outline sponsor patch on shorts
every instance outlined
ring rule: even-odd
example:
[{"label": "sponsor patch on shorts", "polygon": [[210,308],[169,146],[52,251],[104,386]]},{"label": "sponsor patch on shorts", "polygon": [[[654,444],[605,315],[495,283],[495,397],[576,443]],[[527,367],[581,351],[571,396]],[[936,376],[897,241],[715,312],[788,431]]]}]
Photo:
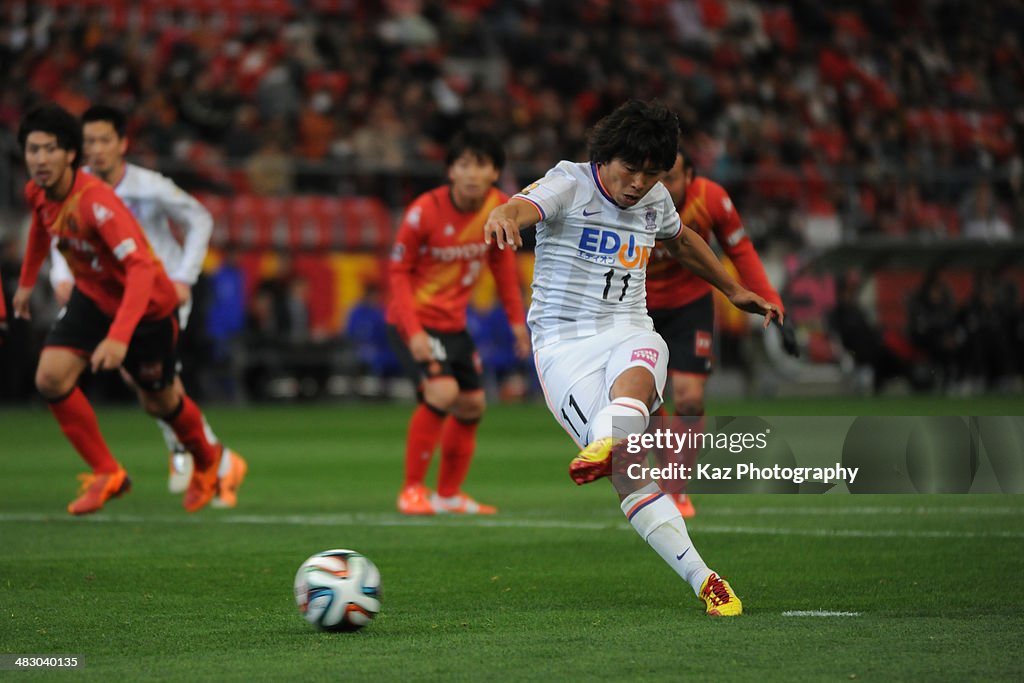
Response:
[{"label": "sponsor patch on shorts", "polygon": [[648,364],[653,368],[655,367],[660,355],[658,350],[653,348],[640,348],[632,350],[631,362],[639,360]]},{"label": "sponsor patch on shorts", "polygon": [[148,362],[140,363],[138,371],[139,379],[146,382],[153,382],[161,379],[163,372],[163,365],[162,361]]},{"label": "sponsor patch on shorts", "polygon": [[710,357],[712,354],[712,336],[710,332],[697,330],[695,336],[695,340],[694,355],[700,357]]}]

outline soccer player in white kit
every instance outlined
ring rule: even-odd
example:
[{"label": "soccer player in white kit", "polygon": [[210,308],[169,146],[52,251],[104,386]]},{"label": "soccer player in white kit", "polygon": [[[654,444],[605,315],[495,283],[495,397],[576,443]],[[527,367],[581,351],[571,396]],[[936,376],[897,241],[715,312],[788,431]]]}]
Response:
[{"label": "soccer player in white kit", "polygon": [[[728,274],[702,238],[682,224],[668,190],[658,182],[674,165],[679,131],[676,116],[661,103],[632,100],[596,124],[589,141],[590,163],[560,162],[543,177],[492,211],[484,228],[486,239],[514,249],[522,245],[520,230],[537,224],[532,304],[528,316],[538,372],[550,411],[582,450],[570,464],[570,475],[578,485],[612,474],[612,455],[629,435],[646,431],[651,411],[660,406],[667,373],[668,348],[646,313],[645,267],[656,240],[661,240],[680,262],[724,292],[733,304],[746,311],[766,315],[765,325],[780,315],[776,307],[743,287]],[[709,616],[741,615],[743,606],[728,582],[708,568],[690,541],[684,521],[671,498],[650,480],[630,481],[617,473],[613,478],[622,510],[634,528],[704,601]]]},{"label": "soccer player in white kit", "polygon": [[[160,173],[126,162],[124,157],[127,149],[126,118],[122,111],[98,104],[83,113],[83,151],[88,171],[110,185],[141,225],[154,251],[163,264],[178,294],[178,315],[182,331],[187,325],[192,306],[191,289],[199,277],[213,228],[213,220],[208,210],[197,200]],[[237,504],[237,491],[247,471],[247,462],[236,453],[225,446],[225,457],[221,458],[217,494],[211,504],[215,507],[232,508]],[[193,460],[167,423],[157,419],[170,455],[168,490],[175,494],[185,492],[192,474]],[[58,302],[62,307],[69,300],[74,281],[66,262],[54,244],[51,250],[51,266],[50,279]],[[182,229],[185,238],[180,243],[170,228],[170,221]],[[206,423],[207,437],[216,444],[217,438]],[[175,377],[180,392],[180,377]],[[123,371],[126,383],[131,381]]]}]

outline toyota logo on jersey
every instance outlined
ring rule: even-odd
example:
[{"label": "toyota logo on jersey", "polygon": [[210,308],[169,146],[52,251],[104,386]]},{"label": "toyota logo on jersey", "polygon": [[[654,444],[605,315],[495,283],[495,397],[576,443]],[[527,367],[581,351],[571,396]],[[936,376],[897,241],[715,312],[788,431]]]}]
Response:
[{"label": "toyota logo on jersey", "polygon": [[631,234],[627,243],[623,244],[622,239],[616,231],[593,228],[583,228],[578,246],[578,255],[586,259],[605,264],[613,264],[617,263],[627,268],[645,268],[650,257],[652,247],[646,246],[638,246],[635,241],[635,236]]}]

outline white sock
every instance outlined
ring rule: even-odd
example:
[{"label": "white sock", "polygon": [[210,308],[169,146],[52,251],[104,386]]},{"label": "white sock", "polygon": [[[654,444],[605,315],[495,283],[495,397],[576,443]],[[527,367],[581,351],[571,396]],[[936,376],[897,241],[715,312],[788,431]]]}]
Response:
[{"label": "white sock", "polygon": [[699,594],[702,583],[711,573],[689,538],[684,521],[670,497],[662,493],[657,483],[650,483],[622,500],[620,507],[635,530],[662,558],[676,573],[690,584],[695,594]]},{"label": "white sock", "polygon": [[223,477],[227,475],[231,467],[231,457],[232,451],[225,446],[220,461],[218,469],[218,477]]},{"label": "white sock", "polygon": [[[156,421],[162,432],[165,442],[170,453],[175,454],[184,454],[191,455],[179,441],[171,426],[163,420],[157,419]],[[220,461],[218,472],[219,477],[226,476],[230,470],[231,465],[230,450],[225,447],[224,454]],[[215,444],[219,443],[219,440],[206,420],[205,416],[203,416],[203,424],[207,439],[210,443]]]},{"label": "white sock", "polygon": [[158,418],[156,421],[160,429],[169,453],[176,455],[187,453],[187,449],[180,443],[173,429],[168,423]]},{"label": "white sock", "polygon": [[647,428],[650,417],[649,411],[644,402],[634,398],[626,397],[618,397],[599,411],[592,421],[588,443],[592,443],[606,437],[625,439],[631,434],[643,433]]}]

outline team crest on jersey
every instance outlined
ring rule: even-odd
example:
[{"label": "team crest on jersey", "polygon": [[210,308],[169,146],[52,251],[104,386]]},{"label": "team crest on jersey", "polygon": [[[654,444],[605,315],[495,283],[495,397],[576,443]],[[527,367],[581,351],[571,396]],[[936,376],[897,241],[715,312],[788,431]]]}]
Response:
[{"label": "team crest on jersey", "polygon": [[120,261],[124,261],[125,258],[137,250],[137,246],[135,240],[132,238],[126,238],[113,249],[114,256]]},{"label": "team crest on jersey", "polygon": [[655,368],[660,355],[659,350],[652,348],[639,348],[632,351],[631,362],[639,360],[648,364],[653,368]]},{"label": "team crest on jersey", "polygon": [[657,213],[655,209],[651,208],[646,210],[644,218],[645,222],[645,229],[649,231],[657,231]]},{"label": "team crest on jersey", "polygon": [[616,231],[594,228],[583,228],[579,242],[577,255],[597,263],[611,265],[617,263],[627,268],[645,268],[650,257],[652,247],[636,245],[634,234],[629,235],[628,242],[624,244],[622,239]]},{"label": "team crest on jersey", "polygon": [[449,223],[445,226],[444,231],[444,236],[450,236],[455,234],[455,229],[453,225]]},{"label": "team crest on jersey", "polygon": [[108,220],[113,217],[113,213],[106,207],[98,203],[93,203],[92,208],[93,214],[98,226],[102,226]]},{"label": "team crest on jersey", "polygon": [[421,207],[417,206],[409,210],[405,219],[412,229],[418,229],[420,222],[422,210]]}]

